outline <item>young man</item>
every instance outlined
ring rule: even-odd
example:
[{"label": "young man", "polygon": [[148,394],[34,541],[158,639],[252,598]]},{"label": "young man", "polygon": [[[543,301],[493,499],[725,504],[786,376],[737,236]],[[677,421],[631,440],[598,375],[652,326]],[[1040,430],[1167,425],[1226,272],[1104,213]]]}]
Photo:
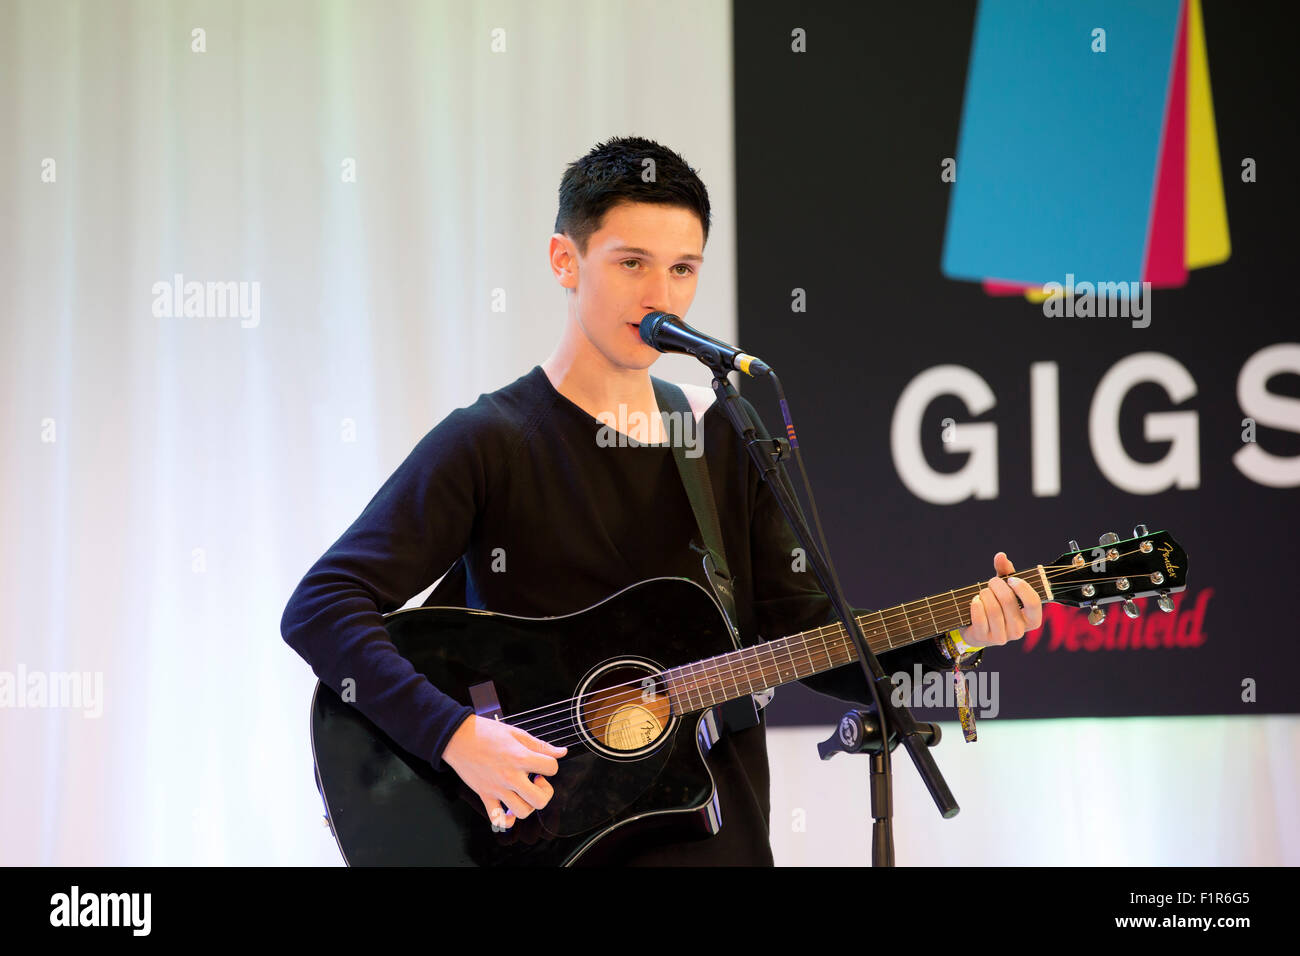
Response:
[{"label": "young man", "polygon": [[[641,342],[637,324],[648,311],[666,311],[685,318],[694,297],[710,222],[708,191],[678,154],[642,138],[619,138],[598,146],[565,170],[549,253],[552,272],[565,292],[567,315],[560,341],[550,357],[514,382],[452,413],[424,437],[351,526],[303,578],[285,610],[281,633],[329,687],[353,678],[358,708],[405,749],[458,776],[480,797],[491,820],[506,827],[547,804],[565,751],[499,721],[483,719],[433,686],[396,652],[382,624],[381,614],[394,611],[450,569],[426,604],[480,608],[531,617],[565,614],[591,606],[640,579],[679,575],[706,584],[693,542],[701,537],[662,425],[649,371],[660,353]],[[732,576],[740,637],[746,645],[833,622],[834,615],[812,572],[792,571],[793,534],[709,388],[683,386],[695,412]],[[764,724],[752,727],[723,735],[708,756],[722,808],[722,830],[711,838],[630,850],[612,861],[642,864],[769,864],[769,777]],[[1040,601],[1029,584],[994,576],[971,605],[972,624],[962,635],[972,648],[1017,639],[1041,623]],[[881,656],[886,671],[951,667],[935,642],[926,641]],[[807,680],[814,688],[860,702],[871,698],[858,668],[847,667]],[[633,423],[624,439],[608,442],[610,422]],[[1013,566],[1001,552],[994,559],[998,575],[1012,574]]]}]

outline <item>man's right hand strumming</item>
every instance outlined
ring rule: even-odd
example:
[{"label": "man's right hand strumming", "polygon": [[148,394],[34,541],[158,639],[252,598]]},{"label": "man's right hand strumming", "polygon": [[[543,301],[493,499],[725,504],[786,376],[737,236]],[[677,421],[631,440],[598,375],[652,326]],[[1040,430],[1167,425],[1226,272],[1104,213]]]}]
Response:
[{"label": "man's right hand strumming", "polygon": [[482,800],[490,821],[497,827],[510,828],[516,820],[546,806],[554,792],[547,778],[558,772],[558,758],[567,754],[567,748],[554,746],[508,724],[471,715],[465,719],[444,748],[442,758]]}]

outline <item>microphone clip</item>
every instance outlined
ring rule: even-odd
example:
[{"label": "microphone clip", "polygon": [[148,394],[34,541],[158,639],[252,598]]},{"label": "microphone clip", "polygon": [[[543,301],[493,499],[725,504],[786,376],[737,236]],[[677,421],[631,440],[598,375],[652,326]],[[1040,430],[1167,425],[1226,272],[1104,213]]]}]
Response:
[{"label": "microphone clip", "polygon": [[778,437],[768,439],[756,438],[750,443],[754,445],[763,446],[762,450],[767,454],[774,463],[784,461],[789,457],[790,445],[787,439]]}]

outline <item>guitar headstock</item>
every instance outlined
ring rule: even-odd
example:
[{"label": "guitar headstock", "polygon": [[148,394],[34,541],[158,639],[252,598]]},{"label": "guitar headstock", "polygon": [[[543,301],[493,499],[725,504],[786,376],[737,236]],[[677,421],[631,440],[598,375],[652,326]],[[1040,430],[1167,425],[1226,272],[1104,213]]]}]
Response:
[{"label": "guitar headstock", "polygon": [[1142,597],[1157,596],[1157,604],[1162,611],[1171,612],[1174,606],[1168,594],[1186,589],[1187,555],[1167,531],[1149,532],[1145,525],[1138,525],[1129,539],[1121,539],[1111,531],[1102,535],[1096,547],[1080,549],[1075,541],[1070,542],[1070,549],[1046,568],[1055,601],[1067,605],[1090,608],[1089,621],[1099,625],[1105,618],[1105,605],[1122,601],[1125,613],[1136,619],[1139,612],[1134,600]]}]

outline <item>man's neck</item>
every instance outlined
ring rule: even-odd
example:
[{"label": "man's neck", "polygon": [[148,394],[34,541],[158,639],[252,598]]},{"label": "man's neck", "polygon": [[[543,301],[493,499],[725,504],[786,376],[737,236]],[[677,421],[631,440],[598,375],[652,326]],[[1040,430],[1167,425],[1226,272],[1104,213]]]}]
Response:
[{"label": "man's neck", "polygon": [[[664,440],[662,425],[648,369],[623,369],[612,367],[600,356],[594,358],[586,356],[580,350],[569,348],[562,342],[541,366],[556,391],[598,419],[612,417],[615,423],[630,422],[629,435],[636,440],[658,443]],[[641,419],[631,417],[636,412],[642,413],[652,429],[647,436],[639,426]],[[627,410],[620,415],[620,405]]]}]

